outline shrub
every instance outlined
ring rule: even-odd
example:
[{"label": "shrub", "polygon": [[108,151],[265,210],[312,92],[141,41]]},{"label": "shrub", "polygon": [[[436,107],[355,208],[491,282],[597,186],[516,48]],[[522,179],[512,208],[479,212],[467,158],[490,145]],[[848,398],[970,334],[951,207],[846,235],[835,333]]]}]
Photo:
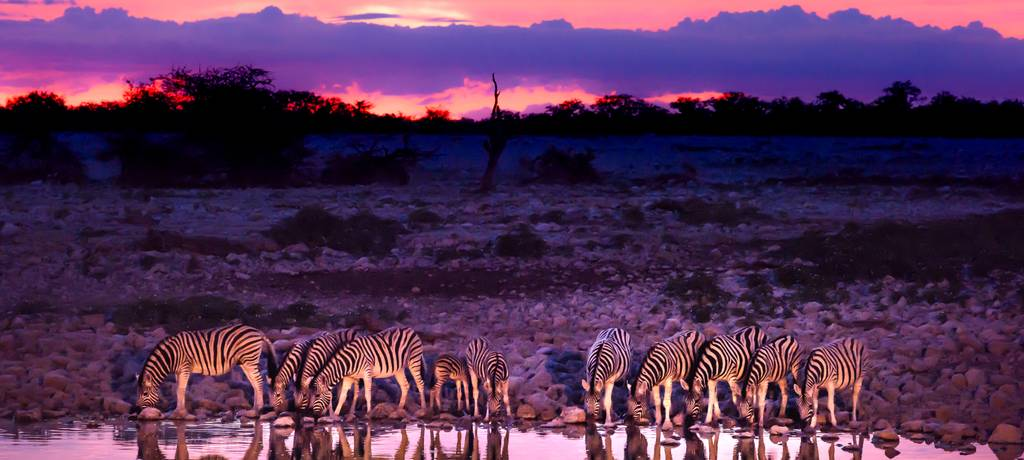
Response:
[{"label": "shrub", "polygon": [[721,308],[721,304],[730,297],[728,293],[720,288],[714,275],[699,272],[687,277],[677,277],[669,280],[664,291],[667,295],[688,304],[689,308],[687,312],[695,322],[702,323],[710,321],[711,314]]},{"label": "shrub", "polygon": [[532,232],[528,225],[523,224],[519,226],[511,232],[498,237],[496,241],[495,251],[498,256],[503,257],[532,258],[540,258],[546,253],[548,246],[544,239]]},{"label": "shrub", "polygon": [[525,166],[532,175],[528,182],[555,184],[569,184],[596,183],[600,181],[600,176],[592,165],[595,155],[593,151],[589,149],[582,153],[577,153],[572,150],[562,150],[551,146],[541,155],[528,161]]},{"label": "shrub", "polygon": [[428,209],[424,208],[418,208],[409,213],[408,217],[409,223],[431,225],[440,223],[443,219],[439,215]]},{"label": "shrub", "polygon": [[224,257],[231,253],[242,254],[252,252],[244,244],[217,237],[203,236],[186,236],[176,232],[148,229],[146,237],[138,242],[139,249],[143,251],[152,251],[167,252],[175,250],[181,250],[198,254]]},{"label": "shrub", "polygon": [[36,132],[29,132],[15,136],[8,152],[0,155],[0,184],[26,183],[40,180],[61,183],[82,183],[85,179],[84,168],[80,160],[63,144],[58,141],[52,133]]},{"label": "shrub", "polygon": [[[172,333],[177,331],[221,326],[236,321],[256,327],[276,327],[297,325],[311,327],[325,327],[332,322],[330,318],[320,313],[315,305],[299,301],[282,308],[269,310],[263,306],[256,304],[245,305],[237,301],[215,296],[195,296],[183,299],[159,300],[144,300],[133,303],[116,305],[109,312],[112,322],[120,326],[165,327]],[[102,306],[86,310],[105,312]]]},{"label": "shrub", "polygon": [[650,209],[672,212],[677,218],[690,224],[699,225],[707,223],[716,223],[728,226],[735,226],[740,224],[766,220],[768,216],[760,212],[755,208],[743,206],[737,206],[731,203],[709,202],[699,198],[691,198],[684,201],[668,199],[662,199],[652,204]]},{"label": "shrub", "polygon": [[168,139],[158,142],[154,142],[146,138],[144,134],[136,132],[129,132],[110,138],[108,150],[102,155],[107,158],[117,158],[121,165],[121,173],[117,181],[122,186],[163,188],[170,187],[186,187],[203,185],[205,170],[199,159],[185,153],[188,149],[178,141]]},{"label": "shrub", "polygon": [[529,216],[529,221],[534,224],[541,223],[547,223],[562,224],[564,221],[565,213],[564,211],[555,209],[556,210],[551,210],[538,214],[533,214]]},{"label": "shrub", "polygon": [[407,141],[405,146],[394,150],[390,150],[374,146],[366,147],[356,146],[356,153],[345,155],[338,154],[330,158],[321,174],[321,181],[326,184],[339,185],[366,185],[379,183],[397,185],[407,185],[410,180],[409,170],[421,160],[427,157],[432,153],[410,147]]},{"label": "shrub", "polygon": [[370,212],[360,212],[346,219],[335,216],[318,206],[308,206],[300,210],[294,215],[281,221],[268,230],[267,235],[281,245],[304,243],[311,247],[328,247],[357,255],[385,255],[396,245],[398,236],[405,231],[396,220],[380,218]]},{"label": "shrub", "polygon": [[630,228],[637,228],[643,226],[645,222],[645,215],[642,209],[637,206],[627,204],[620,207],[619,210],[619,218],[623,224]]}]

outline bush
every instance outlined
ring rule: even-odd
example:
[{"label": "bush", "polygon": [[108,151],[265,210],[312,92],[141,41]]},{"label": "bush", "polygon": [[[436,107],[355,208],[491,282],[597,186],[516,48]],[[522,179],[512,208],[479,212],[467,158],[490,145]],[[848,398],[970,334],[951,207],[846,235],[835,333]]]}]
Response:
[{"label": "bush", "polygon": [[630,228],[637,228],[643,226],[646,220],[644,212],[640,207],[626,204],[620,207],[619,210],[619,218],[623,224]]},{"label": "bush", "polygon": [[572,150],[562,150],[552,146],[541,155],[528,161],[525,166],[532,176],[527,182],[554,184],[575,184],[600,182],[600,176],[592,165],[595,155],[593,151],[589,149],[582,153],[577,153]]},{"label": "bush", "polygon": [[30,132],[15,136],[8,152],[0,154],[0,184],[8,184],[25,183],[40,180],[61,183],[80,183],[85,181],[84,167],[79,159],[51,133]]},{"label": "bush", "polygon": [[151,187],[156,188],[179,187],[191,187],[203,185],[205,170],[199,159],[185,153],[187,149],[180,142],[169,140],[158,142],[149,141],[143,133],[129,132],[110,138],[109,143],[110,147],[103,155],[108,158],[117,158],[121,164],[121,173],[117,180],[120,185],[131,187]]},{"label": "bush", "polygon": [[528,225],[523,224],[519,226],[511,232],[497,237],[495,250],[497,255],[501,257],[534,258],[540,258],[546,253],[548,246],[544,239],[532,232]]},{"label": "bush", "polygon": [[677,218],[690,224],[699,225],[710,223],[716,223],[728,226],[735,226],[740,224],[766,220],[770,217],[761,213],[755,208],[743,206],[737,206],[731,203],[719,203],[709,202],[699,198],[691,198],[684,201],[665,199],[660,200],[651,205],[650,209],[672,212]]},{"label": "bush", "polygon": [[[324,328],[331,322],[331,318],[319,313],[316,306],[305,302],[292,303],[284,308],[269,310],[258,304],[244,305],[237,301],[215,296],[196,296],[178,300],[147,300],[114,306],[109,312],[112,322],[118,326],[165,327],[171,333],[183,330],[190,330],[222,326],[237,321],[256,327],[302,326]],[[106,312],[104,308],[97,307],[86,311]]]},{"label": "bush", "polygon": [[710,274],[699,272],[687,277],[677,277],[669,280],[664,291],[667,295],[689,305],[687,312],[695,322],[702,323],[710,321],[712,313],[721,309],[722,303],[730,298],[729,294],[718,286],[716,277]]},{"label": "bush", "polygon": [[926,282],[947,280],[953,282],[974,276],[985,276],[994,270],[1006,270],[1019,273],[1024,265],[1024,232],[1020,232],[1020,222],[1024,222],[1024,210],[1009,210],[994,214],[969,216],[961,219],[950,219],[918,224],[898,222],[884,222],[866,227],[849,224],[836,234],[808,233],[796,238],[782,242],[778,254],[788,260],[798,259],[814,262],[814,267],[785,267],[778,272],[780,282],[784,285],[810,285],[833,286],[839,282],[880,279],[888,275],[907,281]]},{"label": "bush", "polygon": [[267,231],[267,235],[281,245],[304,243],[311,247],[328,247],[355,255],[385,255],[396,246],[398,235],[406,232],[396,220],[380,218],[369,212],[360,212],[346,219],[335,216],[318,206],[308,206],[300,210],[294,215],[279,222]]},{"label": "bush", "polygon": [[564,211],[555,209],[556,210],[551,210],[538,214],[533,214],[529,216],[529,221],[534,224],[541,223],[549,223],[560,224],[564,223],[565,213]]},{"label": "bush", "polygon": [[439,215],[428,209],[424,208],[419,208],[409,213],[408,217],[409,223],[431,225],[441,223],[443,219]]},{"label": "bush", "polygon": [[187,236],[174,232],[149,229],[145,237],[138,244],[139,249],[143,251],[150,251],[169,252],[175,250],[181,250],[198,254],[224,257],[231,253],[242,254],[252,252],[244,244],[217,237],[201,236]]},{"label": "bush", "polygon": [[358,145],[356,153],[345,155],[338,154],[330,158],[321,174],[321,181],[326,184],[339,185],[365,185],[382,183],[396,185],[407,185],[410,180],[409,170],[424,158],[428,157],[431,153],[410,147],[407,142],[403,147],[393,150],[389,150],[375,146],[365,148]]}]

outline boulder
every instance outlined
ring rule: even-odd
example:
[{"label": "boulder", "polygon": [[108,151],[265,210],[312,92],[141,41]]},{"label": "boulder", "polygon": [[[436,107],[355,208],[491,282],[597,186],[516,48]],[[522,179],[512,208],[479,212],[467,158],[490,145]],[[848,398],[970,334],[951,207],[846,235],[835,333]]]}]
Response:
[{"label": "boulder", "polygon": [[574,406],[568,406],[562,408],[560,420],[568,424],[581,424],[586,423],[586,415],[584,409]]},{"label": "boulder", "polygon": [[781,425],[773,425],[769,430],[770,435],[785,435],[789,433],[789,428]]},{"label": "boulder", "polygon": [[275,419],[272,425],[275,428],[286,428],[295,427],[295,422],[291,416],[285,415],[279,417]]},{"label": "boulder", "polygon": [[981,370],[976,368],[972,368],[964,374],[967,382],[967,388],[976,388],[982,384],[986,383],[986,377],[985,373]]},{"label": "boulder", "polygon": [[905,422],[900,425],[900,429],[907,432],[920,432],[924,431],[924,420],[910,420]]},{"label": "boulder", "polygon": [[519,405],[516,411],[516,417],[520,419],[529,420],[535,419],[537,416],[536,410],[529,404],[524,403]]},{"label": "boulder", "polygon": [[43,418],[42,410],[39,408],[32,408],[34,409],[19,410],[15,412],[15,420],[19,423],[33,423],[40,422]]},{"label": "boulder", "polygon": [[153,420],[159,420],[163,419],[163,415],[158,408],[150,407],[146,407],[138,414],[137,418],[142,421]]},{"label": "boulder", "polygon": [[989,443],[995,443],[1018,444],[1024,442],[1022,438],[1022,432],[1020,428],[1010,424],[1002,423],[997,426],[988,440]]},{"label": "boulder", "polygon": [[131,408],[131,404],[121,399],[115,398],[103,398],[103,409],[106,413],[118,415],[127,414]]},{"label": "boulder", "polygon": [[899,441],[899,436],[895,431],[890,428],[884,429],[875,433],[875,440],[886,441]]},{"label": "boulder", "polygon": [[46,387],[58,390],[62,390],[66,388],[69,382],[69,378],[65,372],[61,370],[53,370],[43,375],[43,385]]}]

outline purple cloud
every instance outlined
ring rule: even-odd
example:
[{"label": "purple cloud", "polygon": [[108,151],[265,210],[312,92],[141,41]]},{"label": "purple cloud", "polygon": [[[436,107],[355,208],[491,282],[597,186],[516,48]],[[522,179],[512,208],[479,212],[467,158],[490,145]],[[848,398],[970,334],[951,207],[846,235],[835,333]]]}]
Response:
[{"label": "purple cloud", "polygon": [[401,15],[388,13],[365,13],[340,16],[335,19],[346,21],[362,21],[382,19],[386,19],[401,18]]},{"label": "purple cloud", "polygon": [[63,16],[51,21],[0,21],[0,87],[4,74],[126,75],[138,79],[178,66],[219,66],[249,63],[273,70],[281,87],[311,89],[358,83],[363,90],[391,94],[430,93],[462,85],[464,78],[486,80],[495,71],[506,85],[574,83],[595,94],[614,90],[644,96],[668,93],[713,90],[741,90],[761,96],[809,96],[835,88],[859,98],[873,98],[892,80],[912,80],[928,92],[943,90],[985,98],[1023,97],[1024,41],[1004,37],[978,23],[947,29],[917,26],[901,19],[873,18],[852,9],[821,17],[793,6],[765,12],[724,13],[707,20],[684,20],[666,31],[641,31],[576,28],[561,19],[523,27],[454,25],[413,28],[357,23],[328,24],[311,17],[284,14],[272,6],[258,13],[181,24],[133,17],[118,9],[67,8]]}]

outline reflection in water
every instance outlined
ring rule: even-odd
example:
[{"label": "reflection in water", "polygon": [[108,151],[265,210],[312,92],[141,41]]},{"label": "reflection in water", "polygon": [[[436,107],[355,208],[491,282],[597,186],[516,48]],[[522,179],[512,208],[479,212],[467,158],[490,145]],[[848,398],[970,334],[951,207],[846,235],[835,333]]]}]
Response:
[{"label": "reflection in water", "polygon": [[[787,437],[769,436],[742,438],[729,431],[695,434],[685,430],[660,430],[656,428],[627,425],[606,430],[596,426],[573,426],[557,431],[517,429],[515,435],[508,428],[486,425],[472,425],[461,428],[432,429],[426,426],[353,425],[292,429],[273,429],[268,426],[217,423],[149,422],[87,429],[83,426],[56,425],[24,428],[0,421],[0,458],[129,458],[132,454],[141,459],[197,458],[256,459],[414,459],[419,460],[470,459],[509,460],[513,458],[570,460],[579,458],[615,460],[718,460],[720,448],[728,460],[791,460],[791,452],[796,454],[795,460],[886,460],[898,456],[903,460],[954,460],[960,456],[958,452],[944,452],[925,442],[865,443],[869,435],[843,433]],[[976,460],[1015,460],[1020,454],[1023,446],[988,446],[971,455]]]}]

